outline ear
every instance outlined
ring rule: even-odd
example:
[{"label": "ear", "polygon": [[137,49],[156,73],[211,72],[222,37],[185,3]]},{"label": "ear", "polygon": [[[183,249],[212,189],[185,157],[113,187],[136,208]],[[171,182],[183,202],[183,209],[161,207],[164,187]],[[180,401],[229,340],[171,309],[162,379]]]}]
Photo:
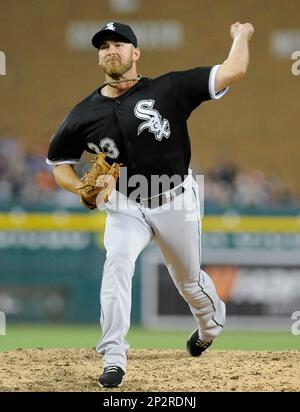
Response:
[{"label": "ear", "polygon": [[133,51],[133,55],[132,53],[133,59],[135,62],[139,60],[141,53],[140,49],[138,48],[134,48]]}]

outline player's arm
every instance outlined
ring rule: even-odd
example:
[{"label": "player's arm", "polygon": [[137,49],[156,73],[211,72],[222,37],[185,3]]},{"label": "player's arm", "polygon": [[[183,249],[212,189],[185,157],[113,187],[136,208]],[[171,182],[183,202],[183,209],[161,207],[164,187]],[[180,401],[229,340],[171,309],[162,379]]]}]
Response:
[{"label": "player's arm", "polygon": [[76,173],[74,169],[74,165],[70,164],[59,164],[54,167],[53,172],[56,182],[60,187],[71,192],[75,194],[80,195],[80,191],[79,188],[82,187],[82,183],[79,177]]},{"label": "player's arm", "polygon": [[215,86],[216,93],[217,92],[241,80],[245,76],[249,61],[249,41],[253,35],[254,29],[250,23],[241,24],[237,22],[231,25],[230,33],[233,40],[232,46],[228,57],[219,68],[216,75]]}]

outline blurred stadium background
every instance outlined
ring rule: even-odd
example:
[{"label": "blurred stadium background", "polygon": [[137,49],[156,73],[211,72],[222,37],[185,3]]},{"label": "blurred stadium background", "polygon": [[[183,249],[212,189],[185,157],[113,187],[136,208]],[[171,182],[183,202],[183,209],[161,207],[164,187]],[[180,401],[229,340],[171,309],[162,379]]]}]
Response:
[{"label": "blurred stadium background", "polygon": [[[0,75],[0,310],[6,316],[6,335],[0,335],[0,350],[24,347],[94,347],[99,336],[99,289],[105,253],[102,244],[105,216],[98,212],[88,212],[81,207],[76,196],[60,190],[55,184],[50,167],[45,162],[50,137],[70,109],[80,100],[102,83],[103,77],[97,66],[97,55],[90,43],[91,36],[104,22],[125,21],[132,25],[138,36],[142,50],[140,69],[142,75],[153,77],[165,72],[221,63],[227,56],[231,43],[229,28],[234,21],[251,22],[255,27],[249,71],[245,79],[231,90],[222,101],[205,104],[190,117],[190,131],[193,149],[192,166],[194,173],[205,175],[205,215],[203,219],[203,264],[216,283],[219,293],[227,304],[228,315],[227,328],[213,347],[219,349],[300,349],[300,336],[291,334],[292,313],[300,310],[300,252],[299,115],[300,77],[291,73],[293,51],[300,50],[299,1],[261,0],[189,0],[185,2],[174,0],[153,1],[139,0],[13,0],[2,0],[0,17],[0,50],[6,55],[6,75]],[[170,281],[158,250],[152,244],[139,258],[133,283],[132,328],[128,337],[133,347],[184,348],[185,338],[194,325],[186,305],[178,295]],[[79,173],[83,174],[87,167],[88,158],[84,158],[78,166]]]}]

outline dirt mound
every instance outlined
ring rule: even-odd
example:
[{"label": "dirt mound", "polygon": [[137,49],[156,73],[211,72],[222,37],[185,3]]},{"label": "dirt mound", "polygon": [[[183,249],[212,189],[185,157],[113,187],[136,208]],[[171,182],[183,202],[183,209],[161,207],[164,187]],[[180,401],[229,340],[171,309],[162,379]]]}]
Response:
[{"label": "dirt mound", "polygon": [[[212,391],[300,391],[300,351],[266,351],[258,352],[209,350],[200,358],[192,358],[183,350],[130,350],[128,358],[128,369],[124,386],[115,390],[125,392],[139,392],[144,391],[163,392],[191,391],[195,392]],[[99,388],[97,382],[98,376],[102,369],[102,357],[92,349],[36,349],[32,350],[19,350],[0,353],[0,391],[52,391],[56,392],[63,391],[112,391]]]}]

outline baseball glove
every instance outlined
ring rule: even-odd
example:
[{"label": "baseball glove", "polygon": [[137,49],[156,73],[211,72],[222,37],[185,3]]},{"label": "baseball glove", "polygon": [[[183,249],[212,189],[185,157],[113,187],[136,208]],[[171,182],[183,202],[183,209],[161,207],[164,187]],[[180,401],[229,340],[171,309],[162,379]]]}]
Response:
[{"label": "baseball glove", "polygon": [[107,201],[109,196],[113,190],[115,186],[120,173],[121,164],[115,163],[109,165],[105,160],[106,155],[104,153],[100,152],[92,162],[92,165],[90,169],[82,178],[83,186],[79,188],[80,192],[80,202],[86,207],[90,209],[94,209]]}]

